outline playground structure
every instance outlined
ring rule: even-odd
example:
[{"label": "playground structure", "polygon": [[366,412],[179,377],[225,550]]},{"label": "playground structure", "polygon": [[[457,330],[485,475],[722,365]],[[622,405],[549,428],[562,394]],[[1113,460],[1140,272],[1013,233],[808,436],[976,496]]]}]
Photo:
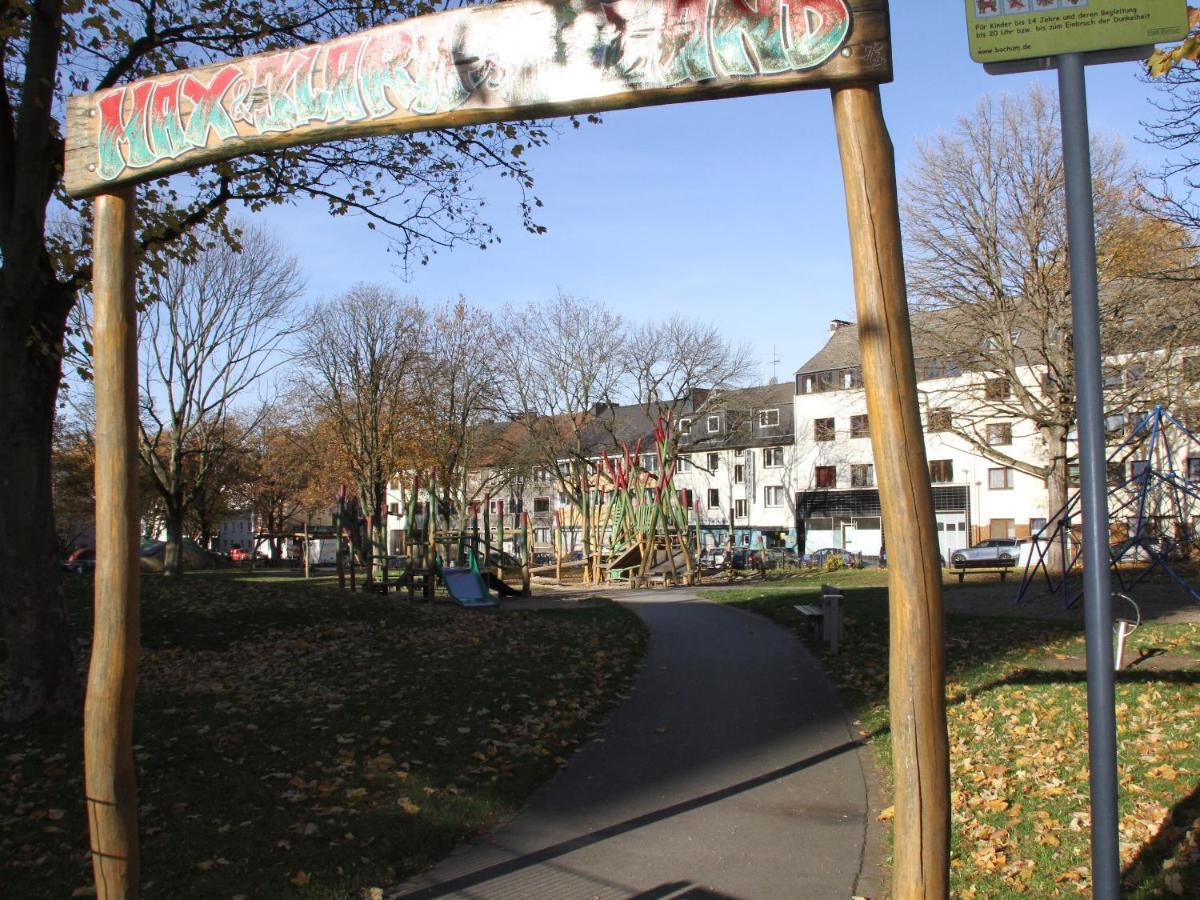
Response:
[{"label": "playground structure", "polygon": [[[70,196],[93,197],[93,276],[97,555],[94,635],[83,728],[87,808],[95,882],[100,899],[140,895],[136,785],[132,741],[138,652],[137,471],[136,184],[246,154],[327,141],[809,88],[829,89],[845,188],[863,373],[884,525],[889,535],[889,606],[891,669],[892,736],[895,782],[894,893],[941,897],[948,892],[950,819],[940,579],[928,577],[938,544],[917,393],[903,263],[894,157],[878,86],[893,79],[888,0],[813,0],[770,6],[712,0],[704,7],[633,0],[512,0],[416,17],[303,48],[289,48],[152,77],[67,99],[63,181]],[[426,546],[437,544],[437,530],[430,525]],[[813,177],[797,168],[794,179]]]},{"label": "playground structure", "polygon": [[604,514],[595,516],[596,530],[592,544],[596,548],[593,572],[597,580],[624,581],[637,587],[654,583],[694,584],[699,578],[697,537],[689,522],[691,510],[690,493],[675,490],[673,481],[678,462],[670,453],[671,420],[668,414],[656,421],[654,434],[657,475],[641,467],[641,440],[632,449],[624,444],[621,456],[614,460],[605,453],[592,485],[581,485],[594,493],[595,505]]},{"label": "playground structure", "polygon": [[[1107,494],[1112,536],[1109,551],[1111,569],[1123,595],[1131,595],[1137,586],[1160,570],[1200,603],[1200,592],[1181,576],[1173,564],[1194,557],[1200,547],[1200,482],[1185,467],[1200,459],[1200,439],[1161,405],[1156,405],[1108,456],[1109,475],[1117,474]],[[1065,607],[1077,605],[1083,590],[1069,591],[1070,576],[1080,563],[1082,549],[1075,535],[1076,521],[1082,505],[1077,491],[1033,538],[1033,545],[1015,601],[1023,603],[1040,573],[1044,578],[1048,594],[1062,594]],[[1063,564],[1060,572],[1052,572],[1046,560],[1053,547]],[[1143,564],[1130,580],[1129,562]]]}]

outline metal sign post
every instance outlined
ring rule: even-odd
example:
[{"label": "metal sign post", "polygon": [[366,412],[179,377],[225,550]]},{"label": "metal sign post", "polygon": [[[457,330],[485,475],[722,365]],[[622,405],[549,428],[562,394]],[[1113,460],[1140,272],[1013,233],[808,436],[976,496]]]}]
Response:
[{"label": "metal sign post", "polygon": [[1116,900],[1120,893],[1114,679],[1111,635],[1112,625],[1102,372],[1094,220],[1083,54],[1071,53],[1057,57],[1063,154],[1065,178],[1079,443],[1080,486],[1083,508],[1083,546],[1091,824],[1091,860],[1094,897],[1098,900]]}]

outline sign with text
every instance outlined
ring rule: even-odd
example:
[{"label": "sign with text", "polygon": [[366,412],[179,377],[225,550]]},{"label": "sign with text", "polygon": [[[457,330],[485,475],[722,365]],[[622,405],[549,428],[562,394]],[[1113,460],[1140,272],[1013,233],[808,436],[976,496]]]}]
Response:
[{"label": "sign with text", "polygon": [[1100,51],[1149,45],[1184,39],[1188,30],[1186,0],[965,0],[969,46],[972,58],[978,63],[995,63],[1055,56],[1067,53]]},{"label": "sign with text", "polygon": [[340,139],[788,90],[890,81],[892,69],[886,0],[512,0],[413,18],[330,41],[176,72],[68,99],[65,185],[71,194],[89,194],[252,152]]}]

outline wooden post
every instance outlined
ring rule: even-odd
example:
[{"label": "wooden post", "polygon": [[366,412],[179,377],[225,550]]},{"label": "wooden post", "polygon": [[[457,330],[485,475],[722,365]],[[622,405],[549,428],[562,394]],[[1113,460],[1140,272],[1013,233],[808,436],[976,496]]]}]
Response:
[{"label": "wooden post", "polygon": [[303,562],[303,571],[305,580],[309,578],[311,574],[310,563],[310,537],[309,533],[311,516],[306,511],[303,546],[303,551],[304,555]]},{"label": "wooden post", "polygon": [[136,788],[132,744],[133,718],[139,647],[139,541],[137,489],[137,336],[134,251],[135,189],[97,196],[94,206],[94,360],[96,411],[96,566],[93,640],[84,713],[85,791],[96,894],[102,900],[136,898],[140,892]]},{"label": "wooden post", "polygon": [[949,847],[949,782],[945,695],[942,589],[931,490],[921,425],[907,305],[893,152],[876,85],[833,88],[833,107],[845,185],[854,272],[859,338],[872,445],[882,507],[883,525],[889,535],[890,707],[895,789],[893,896],[899,900],[948,897]]},{"label": "wooden post", "polygon": [[561,510],[554,510],[554,539],[555,561],[555,570],[556,584],[562,586],[562,540],[561,517]]}]

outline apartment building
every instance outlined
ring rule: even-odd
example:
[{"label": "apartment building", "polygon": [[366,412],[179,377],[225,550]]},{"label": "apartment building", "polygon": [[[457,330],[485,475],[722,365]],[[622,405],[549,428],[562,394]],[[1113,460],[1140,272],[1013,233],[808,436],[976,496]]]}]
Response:
[{"label": "apartment building", "polygon": [[[876,556],[885,549],[879,493],[876,483],[856,324],[834,319],[826,345],[797,371],[795,383],[798,483],[796,498],[797,517],[809,548],[832,546]],[[934,347],[922,346],[919,334],[915,343],[925,438],[938,535],[943,557],[984,537],[1026,538],[1046,524],[1046,486],[1042,479],[990,460],[954,431],[955,417],[965,414],[962,381],[978,377],[957,371],[940,359]],[[998,414],[983,426],[984,439],[1011,456],[1034,459],[1040,452],[1039,437],[1028,421]],[[990,389],[1005,390],[999,383]]]},{"label": "apartment building", "polygon": [[[794,381],[735,390],[700,390],[671,404],[679,461],[674,487],[693,499],[692,522],[705,546],[724,546],[732,531],[735,546],[791,547],[806,552],[833,546],[875,557],[887,551],[855,323],[833,320],[825,345],[795,373]],[[1048,453],[1041,434],[1011,399],[1012,390],[1045,390],[1043,374],[1026,365],[1009,379],[957,366],[938,345],[935,329],[914,328],[914,352],[938,536],[943,558],[986,537],[1027,538],[1041,530],[1050,516],[1046,479],[1020,470],[1021,460],[1040,465]],[[581,548],[578,516],[550,470],[531,463],[521,424],[497,425],[495,445],[468,477],[469,490],[479,503],[488,495],[494,535],[501,521],[510,536],[528,511],[534,528],[534,552],[550,552],[555,513],[561,518],[567,552]],[[659,470],[654,441],[656,417],[641,405],[595,407],[574,458],[558,461],[565,468],[585,459],[595,474],[603,456],[639,446],[639,465],[651,474]],[[1109,417],[1110,437],[1114,444],[1145,415],[1136,391],[1125,391],[1131,410]],[[1115,390],[1145,376],[1140,363],[1115,360],[1105,378]],[[1144,465],[1135,448],[1111,475],[1114,485],[1135,484]],[[1200,473],[1195,447],[1177,461],[1180,472]],[[1187,356],[1175,368],[1200,376],[1200,358]],[[1184,409],[1197,403],[1181,395],[1175,405]],[[1074,455],[1074,435],[1069,435],[1068,454]],[[394,535],[402,520],[390,517]]]},{"label": "apartment building", "polygon": [[681,461],[675,483],[678,489],[690,491],[699,504],[694,516],[704,546],[724,546],[732,530],[735,546],[795,546],[794,490],[796,483],[797,444],[794,423],[793,387],[789,382],[721,392],[710,397],[699,415],[683,416],[678,423],[678,450]]}]

